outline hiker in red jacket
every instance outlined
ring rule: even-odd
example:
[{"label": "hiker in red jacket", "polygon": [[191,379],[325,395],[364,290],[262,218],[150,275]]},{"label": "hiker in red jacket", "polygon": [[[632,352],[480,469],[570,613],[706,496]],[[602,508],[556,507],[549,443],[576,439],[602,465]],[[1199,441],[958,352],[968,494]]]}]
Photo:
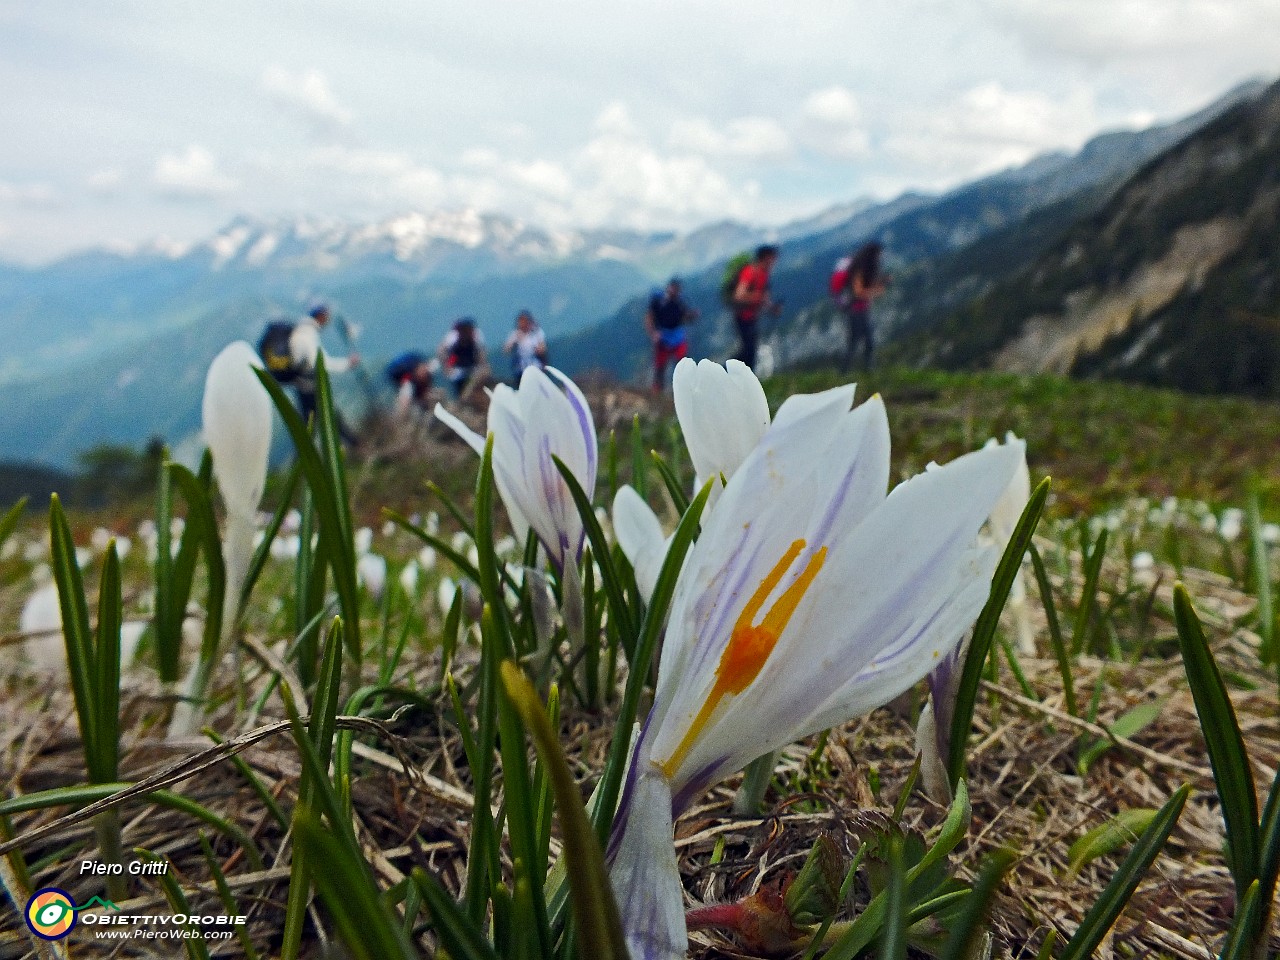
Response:
[{"label": "hiker in red jacket", "polygon": [[767,244],[759,247],[752,262],[743,267],[738,276],[732,299],[734,319],[739,335],[741,345],[736,358],[754,370],[756,363],[759,338],[759,319],[762,313],[767,312],[776,317],[780,311],[780,305],[774,303],[769,291],[770,273],[779,256],[779,247]]}]

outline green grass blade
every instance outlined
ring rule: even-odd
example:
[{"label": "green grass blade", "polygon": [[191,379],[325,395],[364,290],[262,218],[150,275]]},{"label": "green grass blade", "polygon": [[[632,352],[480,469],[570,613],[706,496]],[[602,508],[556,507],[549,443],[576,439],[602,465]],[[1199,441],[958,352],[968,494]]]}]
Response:
[{"label": "green grass blade", "polygon": [[907,910],[903,860],[903,837],[896,833],[890,840],[887,862],[889,877],[885,902],[885,915],[878,955],[878,960],[906,960],[907,951],[906,936],[906,918]]},{"label": "green grass blade", "polygon": [[595,836],[581,799],[581,794],[564,757],[558,738],[549,721],[544,707],[531,684],[513,663],[506,661],[502,664],[502,678],[507,694],[531,735],[551,782],[563,836],[580,955],[598,960],[627,960],[628,956],[620,918],[605,865],[602,847]]},{"label": "green grass blade", "polygon": [[980,681],[1004,605],[1045,506],[1050,486],[1050,478],[1045,478],[1032,493],[994,574],[990,595],[974,626],[972,637],[957,689],[950,733],[950,749],[947,765],[949,777],[953,785],[964,778],[967,750]]},{"label": "green grass blade", "polygon": [[1249,497],[1247,511],[1252,585],[1258,600],[1257,610],[1258,632],[1261,639],[1261,655],[1264,661],[1280,664],[1280,659],[1277,655],[1275,635],[1275,616],[1272,579],[1268,547],[1262,535],[1262,524],[1259,497],[1255,489]]},{"label": "green grass blade", "polygon": [[1067,711],[1074,716],[1079,716],[1069,651],[1064,639],[1050,582],[1042,559],[1033,542],[1029,549],[1035,575],[1047,621],[1051,645],[1063,684],[1064,700]]},{"label": "green grass blade", "polygon": [[602,847],[607,844],[629,755],[632,728],[636,720],[642,691],[646,682],[657,641],[665,623],[667,612],[685,556],[700,528],[700,520],[715,479],[708,481],[698,493],[683,516],[674,534],[641,627],[617,720],[617,733],[612,740],[606,765],[601,775],[599,801],[593,812],[598,841]]},{"label": "green grass blade", "polygon": [[656,467],[670,497],[678,512],[682,514],[688,508],[689,498],[682,488],[678,478],[675,473],[662,456],[656,451],[651,451],[651,458]]},{"label": "green grass blade", "polygon": [[464,913],[435,879],[420,869],[414,869],[412,877],[433,919],[433,926],[448,956],[453,960],[499,960],[498,956],[485,939],[478,926]]},{"label": "green grass blade", "polygon": [[557,457],[553,457],[554,464],[567,485],[584,526],[594,555],[601,571],[601,578],[608,599],[610,615],[619,622],[624,637],[634,637],[637,631],[635,618],[632,610],[626,601],[621,585],[623,581],[615,567],[610,545],[596,516],[591,500],[569,468]]},{"label": "green grass blade", "polygon": [[1073,630],[1070,650],[1078,656],[1084,650],[1093,613],[1096,607],[1100,572],[1108,541],[1109,531],[1103,528],[1092,548],[1083,558],[1084,582],[1080,601],[1073,623]]},{"label": "green grass blade", "polygon": [[329,830],[311,813],[303,811],[294,820],[295,844],[308,861],[324,865],[324,869],[312,871],[318,892],[335,923],[340,937],[356,960],[418,960],[417,956],[358,855]]},{"label": "green grass blade", "polygon": [[300,466],[296,460],[289,470],[276,510],[264,530],[262,540],[255,549],[247,569],[245,578],[238,601],[238,609],[242,611],[246,609],[253,590],[263,571],[270,556],[270,549],[291,507],[301,475]]},{"label": "green grass blade", "polygon": [[197,544],[205,557],[208,580],[205,627],[200,654],[200,679],[195,692],[200,696],[218,656],[222,632],[226,584],[226,573],[217,524],[208,490],[195,475],[179,464],[170,463],[167,467],[188,505],[188,517],[183,547],[189,537]]},{"label": "green grass blade", "polygon": [[1258,879],[1259,885],[1258,908],[1260,914],[1254,925],[1254,938],[1260,938],[1269,927],[1274,895],[1280,870],[1280,770],[1278,770],[1272,785],[1262,814]]},{"label": "green grass blade", "polygon": [[1219,960],[1255,960],[1260,957],[1267,957],[1266,943],[1259,944],[1255,941],[1254,930],[1260,919],[1259,913],[1261,906],[1259,881],[1255,880],[1248,888],[1241,900],[1227,938],[1219,955]]},{"label": "green grass blade", "polygon": [[997,851],[987,859],[972,890],[965,899],[963,907],[951,925],[944,950],[939,960],[979,960],[987,931],[987,924],[996,892],[1005,875],[1016,860],[1016,856],[1008,851]]},{"label": "green grass blade", "polygon": [[1159,854],[1181,813],[1190,790],[1190,785],[1182,785],[1160,810],[1139,838],[1106,887],[1088,911],[1074,934],[1064,947],[1058,960],[1086,960],[1090,958],[1126,905],[1152,863]]},{"label": "green grass blade", "polygon": [[58,591],[67,661],[75,705],[90,778],[96,781],[107,779],[99,776],[97,758],[100,754],[96,722],[99,712],[96,706],[95,659],[90,630],[87,603],[73,539],[59,499],[55,493],[51,498],[50,525],[52,570]]},{"label": "green grass blade", "polygon": [[113,539],[105,555],[99,591],[98,623],[93,667],[95,686],[93,701],[97,716],[95,724],[98,733],[97,752],[97,769],[99,782],[114,781],[118,778],[120,693],[122,605],[120,564]]},{"label": "green grass blade", "polygon": [[[346,627],[344,631],[345,640],[357,664],[361,658],[359,627],[359,596],[356,583],[354,552],[350,529],[350,517],[345,485],[335,486],[334,476],[343,477],[340,463],[334,468],[317,448],[293,403],[278,382],[267,372],[255,369],[255,374],[271,397],[293,441],[300,466],[309,488],[322,531],[341,541],[327,551],[333,566],[334,582]],[[321,361],[318,365],[318,382],[325,384],[324,395],[328,399],[328,384]],[[331,402],[325,415],[332,418]]]},{"label": "green grass blade", "polygon": [[[174,876],[167,869],[158,875],[160,884],[170,907],[174,914],[189,916],[191,912],[191,905]],[[184,928],[197,936],[183,938],[183,943],[188,960],[210,960],[208,951],[198,925],[189,919]],[[143,848],[135,848],[135,852],[141,860],[154,863],[168,864],[167,859]]]},{"label": "green grass blade", "polygon": [[14,532],[29,501],[29,497],[23,496],[16,501],[0,518],[0,548]]},{"label": "green grass blade", "polygon": [[633,415],[630,439],[631,453],[631,484],[643,500],[648,497],[648,482],[646,464],[647,459],[644,454],[645,444],[639,414]]},{"label": "green grass blade", "polygon": [[[504,670],[503,683],[499,689],[498,712],[505,806],[512,857],[540,880],[546,876],[548,854],[546,849],[538,849],[537,807],[526,760],[525,733],[522,723],[525,712],[521,705],[514,703]],[[531,887],[526,897],[516,897],[517,906],[528,909],[531,914],[522,925],[525,937],[536,939],[539,956],[546,956],[550,952],[551,941],[543,885],[540,881],[535,888]],[[494,627],[492,615],[487,607],[482,622],[482,634],[490,643]]]},{"label": "green grass blade", "polygon": [[[202,853],[218,892],[219,899],[228,916],[240,916],[240,909],[228,884],[224,873],[205,834],[201,831],[198,835]],[[245,960],[258,960],[258,955],[246,925],[238,924],[233,928]]]},{"label": "green grass blade", "polygon": [[1226,830],[1227,856],[1238,898],[1242,898],[1250,885],[1258,876],[1259,858],[1259,813],[1251,767],[1233,707],[1191,600],[1184,586],[1178,583],[1174,592],[1175,617],[1184,666],[1192,693],[1214,776]]}]

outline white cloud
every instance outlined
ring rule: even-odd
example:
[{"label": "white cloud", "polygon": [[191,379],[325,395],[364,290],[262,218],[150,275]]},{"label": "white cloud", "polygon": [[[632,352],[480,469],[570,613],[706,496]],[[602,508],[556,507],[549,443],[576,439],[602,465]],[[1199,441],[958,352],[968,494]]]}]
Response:
[{"label": "white cloud", "polygon": [[167,197],[193,199],[207,198],[227,194],[236,189],[238,183],[219,169],[216,159],[205,147],[192,144],[182,153],[167,153],[161,156],[156,163],[152,180]]},{"label": "white cloud", "polygon": [[56,193],[52,187],[45,183],[16,183],[0,180],[0,203],[40,206],[51,204],[57,199]]},{"label": "white cloud", "polygon": [[353,119],[351,111],[341,104],[332,92],[327,79],[319,70],[312,68],[299,72],[293,72],[279,65],[273,65],[265,68],[262,79],[263,89],[279,103],[300,112],[323,132],[349,125]]},{"label": "white cloud", "polygon": [[1016,29],[1032,46],[1098,64],[1126,57],[1169,57],[1193,52],[1200,62],[1207,55],[1234,47],[1242,53],[1266,47],[1275,52],[1280,31],[1280,5],[1270,0],[1097,0],[983,0],[988,12]]},{"label": "white cloud", "polygon": [[109,195],[115,193],[123,183],[124,177],[123,171],[117,168],[107,168],[95,172],[87,178],[86,183],[91,191],[98,194]]},{"label": "white cloud", "polygon": [[1038,92],[1010,90],[997,81],[988,81],[966,89],[956,97],[928,109],[905,110],[895,118],[894,131],[885,138],[884,149],[899,165],[900,186],[909,183],[939,188],[1026,162],[1045,151],[1078,148],[1098,127],[1097,109],[1091,94],[1082,89],[1059,98]]},{"label": "white cloud", "polygon": [[673,149],[689,151],[706,156],[718,156],[757,160],[779,159],[790,153],[792,145],[790,136],[775,119],[759,116],[735,118],[720,128],[703,118],[680,120],[673,125],[669,141]]},{"label": "white cloud", "polygon": [[801,109],[801,124],[805,143],[820,154],[843,160],[863,159],[870,154],[870,138],[865,126],[862,108],[855,94],[845,87],[833,86],[812,92],[805,100]]}]

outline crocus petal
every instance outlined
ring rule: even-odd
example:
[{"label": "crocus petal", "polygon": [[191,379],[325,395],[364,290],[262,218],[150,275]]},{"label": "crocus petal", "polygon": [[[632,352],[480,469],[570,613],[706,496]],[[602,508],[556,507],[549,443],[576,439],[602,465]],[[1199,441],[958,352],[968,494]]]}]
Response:
[{"label": "crocus petal", "polygon": [[236,341],[223,349],[213,361],[207,374],[202,406],[204,438],[212,453],[214,475],[229,512],[251,519],[255,516],[264,488],[271,438],[272,404],[269,396],[252,371],[261,365],[256,352],[245,341]]},{"label": "crocus petal", "polygon": [[920,755],[921,763],[920,772],[926,794],[939,803],[949,803],[951,798],[950,785],[937,734],[937,726],[934,716],[932,700],[926,702],[919,717],[915,733],[916,745]]},{"label": "crocus petal", "polygon": [[[1010,431],[1006,436],[1005,446],[1021,448],[1022,454],[1014,474],[1005,490],[991,511],[990,524],[992,535],[1001,551],[1006,547],[1020,518],[1029,500],[1031,491],[1029,472],[1025,455],[1025,444]],[[987,445],[989,447],[998,446],[992,439]]]},{"label": "crocus petal", "polygon": [[438,402],[434,409],[434,416],[451,429],[479,455],[483,455],[485,443],[485,439],[469,427],[460,419],[450,412]]},{"label": "crocus petal", "polygon": [[688,947],[683,890],[673,844],[672,798],[665,779],[651,771],[641,773],[634,784],[630,812],[612,863],[610,877],[619,907],[631,960],[684,960]]},{"label": "crocus petal", "polygon": [[[496,486],[511,519],[518,541],[523,541],[532,528],[554,564],[563,570],[566,556],[580,554],[585,532],[573,501],[553,459],[558,457],[588,493],[594,492],[597,464],[596,435],[590,411],[580,390],[558,370],[530,368],[523,373],[519,391],[500,384],[490,395],[488,431],[493,437],[493,466]],[[484,440],[438,405],[436,415],[479,453],[483,453]]]},{"label": "crocus petal", "polygon": [[671,539],[664,538],[661,525],[655,513],[632,487],[625,485],[618,490],[613,506],[613,524],[618,543],[634,570],[637,584],[646,599],[651,598]]},{"label": "crocus petal", "polygon": [[[984,603],[993,562],[991,552],[973,548],[976,533],[1013,472],[1017,451],[1002,448],[975,453],[904,483],[849,532],[832,537],[821,516],[832,508],[820,498],[807,522],[796,517],[799,498],[781,496],[776,513],[787,513],[795,533],[752,544],[750,536],[722,572],[729,574],[719,591],[729,602],[678,622],[673,612],[671,633],[682,629],[697,637],[667,708],[669,713],[653,738],[652,753],[670,776],[679,811],[690,790],[704,788],[758,756],[803,736],[869,711],[916,683],[955,645]],[[764,658],[727,696],[723,691],[728,643],[740,631],[765,630],[777,610],[788,610]],[[696,548],[726,554],[729,541],[715,542],[729,528],[752,524],[750,514],[739,512],[727,492]],[[778,563],[779,543],[804,544],[786,564]],[[766,514],[754,523],[777,530]],[[665,690],[659,689],[654,709],[659,711]],[[748,597],[760,604],[749,617]],[[706,712],[719,690],[720,702]]]},{"label": "crocus petal", "polygon": [[710,476],[722,475],[727,479],[735,473],[769,426],[770,418],[766,397],[759,381],[749,367],[737,360],[729,360],[724,366],[707,359],[697,362],[685,357],[678,363],[673,374],[673,396],[676,411],[695,472],[695,489],[699,489]]}]

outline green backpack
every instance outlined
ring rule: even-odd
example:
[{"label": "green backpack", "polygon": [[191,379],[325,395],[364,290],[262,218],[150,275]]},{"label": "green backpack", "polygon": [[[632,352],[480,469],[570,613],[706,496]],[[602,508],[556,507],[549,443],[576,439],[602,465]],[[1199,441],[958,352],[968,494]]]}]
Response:
[{"label": "green backpack", "polygon": [[747,250],[729,260],[724,269],[719,289],[722,302],[731,309],[734,305],[734,296],[742,270],[752,262],[752,254]]}]

